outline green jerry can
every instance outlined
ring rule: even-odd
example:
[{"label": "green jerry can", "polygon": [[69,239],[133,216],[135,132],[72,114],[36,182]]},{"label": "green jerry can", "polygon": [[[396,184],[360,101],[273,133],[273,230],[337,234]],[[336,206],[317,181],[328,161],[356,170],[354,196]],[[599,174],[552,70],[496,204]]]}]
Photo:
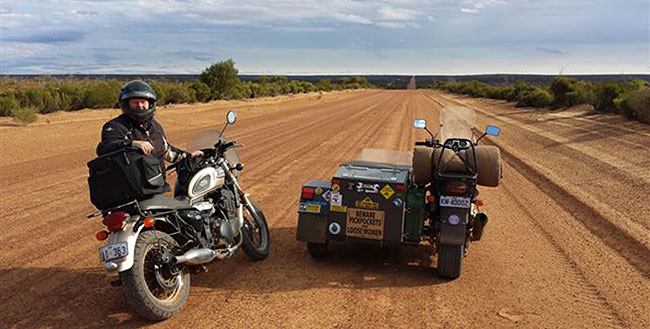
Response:
[{"label": "green jerry can", "polygon": [[403,235],[404,243],[419,243],[421,237],[423,228],[423,224],[427,214],[425,210],[425,200],[426,190],[423,185],[413,184],[408,186],[406,196],[406,208]]}]

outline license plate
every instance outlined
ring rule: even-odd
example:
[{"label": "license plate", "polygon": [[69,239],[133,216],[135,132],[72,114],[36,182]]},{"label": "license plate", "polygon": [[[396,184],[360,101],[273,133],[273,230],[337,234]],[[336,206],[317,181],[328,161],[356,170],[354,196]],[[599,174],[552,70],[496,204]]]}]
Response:
[{"label": "license plate", "polygon": [[381,211],[370,210],[366,209],[348,208],[346,226],[346,236],[351,237],[378,240],[382,240],[384,235],[384,221],[385,213]]},{"label": "license plate", "polygon": [[99,249],[99,256],[101,261],[104,262],[115,259],[123,257],[128,255],[128,246],[126,242],[120,242],[122,243],[113,244],[105,246]]},{"label": "license plate", "polygon": [[469,208],[471,202],[470,198],[461,197],[449,196],[440,196],[440,200],[439,205],[442,207],[466,208]]}]

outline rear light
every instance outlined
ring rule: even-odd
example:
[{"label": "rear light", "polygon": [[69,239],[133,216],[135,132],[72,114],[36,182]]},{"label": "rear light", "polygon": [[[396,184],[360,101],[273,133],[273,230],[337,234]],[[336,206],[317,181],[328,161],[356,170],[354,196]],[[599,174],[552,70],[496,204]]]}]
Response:
[{"label": "rear light", "polygon": [[128,213],[121,211],[115,211],[117,212],[112,212],[106,216],[104,218],[102,222],[107,227],[110,232],[116,232],[122,229],[125,222],[131,217]]},{"label": "rear light", "polygon": [[332,179],[331,182],[333,184],[340,184],[340,180],[338,179]]},{"label": "rear light", "polygon": [[108,238],[109,232],[105,231],[98,231],[96,234],[96,239],[100,241],[106,240]]},{"label": "rear light", "polygon": [[402,190],[402,191],[406,189],[406,186],[404,185],[396,185],[396,189],[398,190]]},{"label": "rear light", "polygon": [[446,184],[444,192],[448,195],[464,195],[469,189],[468,185],[462,181],[451,181]]},{"label": "rear light", "polygon": [[434,203],[436,199],[435,200],[435,196],[431,195],[427,195],[427,201],[430,203]]},{"label": "rear light", "polygon": [[309,200],[313,200],[315,193],[314,188],[307,187],[303,187],[302,190],[301,199]]},{"label": "rear light", "polygon": [[480,207],[484,205],[484,204],[483,200],[479,199],[475,200],[475,202],[476,206]]}]

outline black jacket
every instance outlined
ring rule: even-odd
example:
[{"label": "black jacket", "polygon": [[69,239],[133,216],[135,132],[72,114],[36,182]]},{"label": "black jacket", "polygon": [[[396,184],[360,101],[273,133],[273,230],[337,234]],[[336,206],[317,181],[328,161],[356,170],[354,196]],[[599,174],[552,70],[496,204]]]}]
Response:
[{"label": "black jacket", "polygon": [[102,129],[101,141],[98,145],[96,151],[99,156],[123,148],[131,146],[134,140],[149,141],[153,147],[152,155],[156,157],[160,160],[161,169],[165,172],[164,161],[175,162],[185,156],[185,152],[169,144],[166,139],[162,126],[154,119],[146,123],[139,124],[127,116],[123,114],[105,123]]}]

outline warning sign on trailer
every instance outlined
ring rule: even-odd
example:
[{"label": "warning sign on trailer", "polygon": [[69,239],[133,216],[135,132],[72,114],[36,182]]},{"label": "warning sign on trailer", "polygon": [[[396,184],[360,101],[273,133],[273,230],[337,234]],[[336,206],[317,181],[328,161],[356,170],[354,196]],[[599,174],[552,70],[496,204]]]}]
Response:
[{"label": "warning sign on trailer", "polygon": [[382,240],[384,235],[384,212],[372,210],[352,208],[348,208],[347,216],[346,233],[348,237],[362,238],[367,239]]}]

